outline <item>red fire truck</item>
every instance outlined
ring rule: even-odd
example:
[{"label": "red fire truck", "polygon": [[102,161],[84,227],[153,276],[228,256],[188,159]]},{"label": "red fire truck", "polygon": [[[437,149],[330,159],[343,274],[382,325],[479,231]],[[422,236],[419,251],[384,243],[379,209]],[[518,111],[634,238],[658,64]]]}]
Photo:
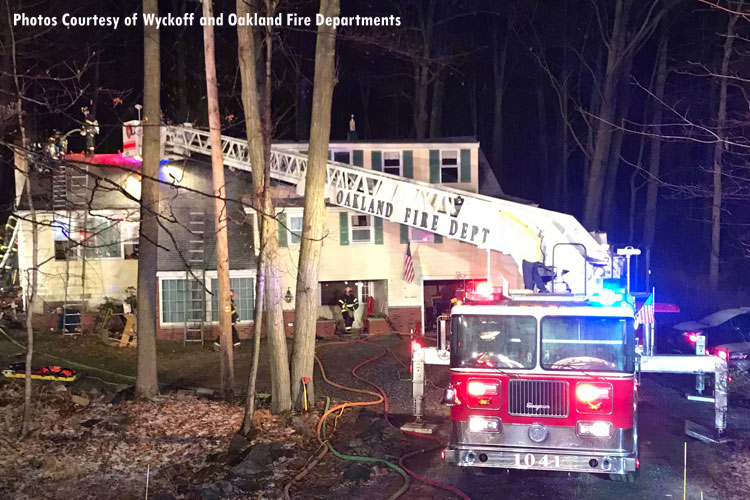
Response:
[{"label": "red fire truck", "polygon": [[634,347],[633,306],[626,295],[607,290],[589,297],[562,296],[550,294],[508,296],[486,283],[481,283],[461,298],[450,313],[450,384],[443,402],[451,407],[452,434],[443,456],[447,462],[460,466],[588,472],[610,475],[614,480],[633,481],[638,470],[636,355]]}]

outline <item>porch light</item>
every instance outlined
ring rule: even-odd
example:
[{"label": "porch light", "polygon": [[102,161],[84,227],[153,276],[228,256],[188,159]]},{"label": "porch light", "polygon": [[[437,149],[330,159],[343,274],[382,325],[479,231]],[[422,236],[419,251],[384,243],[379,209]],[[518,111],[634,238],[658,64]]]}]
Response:
[{"label": "porch light", "polygon": [[288,288],[285,295],[284,294],[284,299],[287,303],[291,303],[292,299],[293,301],[293,296],[289,287]]}]

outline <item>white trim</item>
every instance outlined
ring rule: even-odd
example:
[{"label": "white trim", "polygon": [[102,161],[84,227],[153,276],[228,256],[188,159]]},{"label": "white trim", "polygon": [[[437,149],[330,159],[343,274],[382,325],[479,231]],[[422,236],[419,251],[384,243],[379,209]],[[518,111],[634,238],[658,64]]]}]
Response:
[{"label": "white trim", "polygon": [[[399,156],[399,174],[389,174],[392,175],[396,175],[399,177],[403,177],[403,169],[404,165],[403,156],[403,150],[389,149],[380,150],[381,156],[381,160],[380,171],[384,173],[389,173],[385,171],[385,153],[392,153],[396,152]],[[374,170],[373,166],[370,167]],[[392,166],[387,168],[393,168]]]},{"label": "white trim", "polygon": [[[359,245],[374,244],[375,240],[375,232],[374,215],[370,214],[363,214],[359,212],[348,211],[348,219],[349,241],[349,245]],[[354,227],[351,219],[352,215],[368,217],[370,222],[369,226],[361,226],[357,226],[357,228],[362,229],[369,227],[370,231],[370,237],[368,241],[355,241],[353,238],[353,233]]]},{"label": "white trim", "polygon": [[[331,154],[330,161],[338,162],[347,165],[351,166],[355,166],[353,162],[353,153],[354,149],[347,144],[345,148],[342,144],[342,146],[331,146],[330,144],[328,149]],[[349,162],[341,162],[335,158],[335,153],[343,153],[345,152],[349,154]]]},{"label": "white trim", "polygon": [[[158,287],[158,301],[159,311],[158,324],[160,328],[175,328],[184,325],[184,321],[180,322],[163,322],[163,316],[164,312],[162,298],[163,287],[162,282],[165,280],[186,280],[186,271],[157,271]],[[257,279],[257,270],[253,269],[244,269],[242,270],[229,270],[230,278],[250,278]],[[213,270],[205,271],[205,277],[206,281],[212,280],[218,276],[217,271]],[[208,317],[211,312],[211,301],[208,292],[206,292],[206,313]],[[247,320],[245,321],[238,321],[238,324],[254,324],[254,320]],[[210,325],[218,324],[218,322],[205,320],[204,323]]]},{"label": "white trim", "polygon": [[[440,184],[455,184],[460,183],[460,148],[455,149],[451,148],[443,148],[439,150],[439,157],[440,179]],[[450,182],[443,182],[443,168],[455,168],[452,166],[443,166],[443,152],[454,151],[456,152],[456,181]]]}]

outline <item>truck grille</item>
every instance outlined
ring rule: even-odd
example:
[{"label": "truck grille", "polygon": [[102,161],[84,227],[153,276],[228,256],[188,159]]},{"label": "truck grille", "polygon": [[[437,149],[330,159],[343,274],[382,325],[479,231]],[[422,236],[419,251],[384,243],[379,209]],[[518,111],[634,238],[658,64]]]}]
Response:
[{"label": "truck grille", "polygon": [[508,410],[510,415],[519,416],[564,417],[568,416],[568,407],[569,387],[568,382],[564,381],[511,379],[508,384]]}]

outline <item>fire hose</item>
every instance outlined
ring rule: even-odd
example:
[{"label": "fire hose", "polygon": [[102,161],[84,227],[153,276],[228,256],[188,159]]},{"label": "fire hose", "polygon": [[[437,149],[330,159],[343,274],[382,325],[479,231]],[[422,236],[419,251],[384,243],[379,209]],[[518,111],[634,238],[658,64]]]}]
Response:
[{"label": "fire hose", "polygon": [[[284,487],[284,499],[291,500],[289,490],[293,482],[300,480],[321,460],[328,451],[338,458],[350,461],[373,462],[382,463],[399,473],[404,478],[404,483],[399,490],[389,497],[389,500],[394,500],[398,498],[409,489],[410,483],[409,477],[404,469],[393,463],[383,459],[370,457],[346,455],[337,451],[325,437],[325,431],[326,419],[335,412],[349,407],[377,405],[385,401],[381,395],[370,391],[348,387],[334,382],[328,379],[323,365],[319,358],[315,355],[323,380],[330,385],[347,391],[370,395],[378,399],[368,401],[343,403],[329,408],[330,401],[327,397],[325,410],[318,422],[317,429],[317,434],[322,450],[312,461]],[[356,370],[365,365],[382,357],[386,353],[384,351],[378,355],[364,361],[353,368],[352,373],[355,377],[359,378],[356,374]],[[332,342],[323,345],[347,344],[351,342]]]},{"label": "fire hose", "polygon": [[[351,372],[354,377],[376,389],[377,393],[369,391],[347,387],[336,383],[327,378],[323,364],[316,355],[315,359],[321,371],[322,377],[329,385],[349,391],[371,395],[378,399],[374,401],[347,403],[341,404],[329,409],[329,401],[327,397],[326,408],[318,423],[317,432],[319,441],[323,449],[320,454],[299,473],[284,489],[285,499],[291,500],[288,491],[293,482],[302,479],[323,457],[329,449],[337,457],[350,460],[383,462],[404,476],[405,482],[401,489],[393,495],[391,499],[397,498],[409,488],[410,483],[407,474],[412,477],[427,484],[452,493],[465,500],[471,500],[471,498],[463,492],[447,484],[427,478],[416,473],[405,466],[404,462],[411,457],[440,448],[442,444],[437,438],[407,431],[403,431],[390,422],[388,411],[388,399],[384,390],[376,384],[357,374],[357,370],[367,364],[383,357],[387,352],[385,347],[368,341],[357,340],[346,342],[332,342],[325,345],[360,343],[376,347],[382,350],[379,354],[362,362],[353,368]],[[411,452],[399,458],[399,467],[384,460],[367,457],[357,457],[344,455],[337,452],[325,438],[325,425],[327,417],[339,410],[343,411],[347,406],[367,406],[380,404],[384,402],[384,418],[389,426],[406,434],[435,441],[437,445],[428,449],[422,449]]]}]

